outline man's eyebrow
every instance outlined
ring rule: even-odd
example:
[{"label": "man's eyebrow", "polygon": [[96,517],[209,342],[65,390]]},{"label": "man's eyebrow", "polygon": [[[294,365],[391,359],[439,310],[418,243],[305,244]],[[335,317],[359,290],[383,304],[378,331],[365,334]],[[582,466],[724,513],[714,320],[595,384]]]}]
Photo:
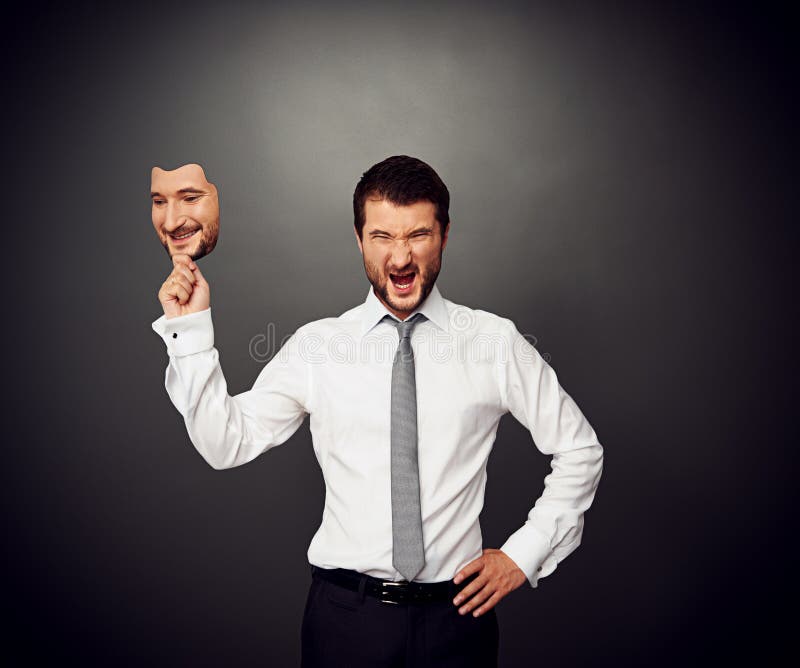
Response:
[{"label": "man's eyebrow", "polygon": [[[414,234],[420,232],[432,232],[433,228],[430,226],[422,226],[411,230],[410,234]],[[380,234],[385,234],[389,236],[393,236],[392,234],[386,231],[378,229],[373,229],[368,232],[369,235],[372,236]]]},{"label": "man's eyebrow", "polygon": [[[204,190],[202,190],[191,187],[187,187],[177,191],[178,194],[204,194],[207,192]],[[151,194],[151,198],[158,197],[164,197],[160,193],[153,191]]]}]

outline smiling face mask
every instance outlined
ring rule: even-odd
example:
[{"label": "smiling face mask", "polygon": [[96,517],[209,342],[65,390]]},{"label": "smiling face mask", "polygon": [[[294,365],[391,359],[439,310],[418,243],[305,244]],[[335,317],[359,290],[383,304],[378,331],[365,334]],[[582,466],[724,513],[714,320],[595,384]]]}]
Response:
[{"label": "smiling face mask", "polygon": [[158,167],[152,167],[151,179],[152,221],[156,232],[170,257],[177,254],[188,254],[194,261],[202,258],[213,250],[218,240],[220,219],[218,193],[216,187],[206,179],[203,168],[197,164],[187,164],[169,172]]}]

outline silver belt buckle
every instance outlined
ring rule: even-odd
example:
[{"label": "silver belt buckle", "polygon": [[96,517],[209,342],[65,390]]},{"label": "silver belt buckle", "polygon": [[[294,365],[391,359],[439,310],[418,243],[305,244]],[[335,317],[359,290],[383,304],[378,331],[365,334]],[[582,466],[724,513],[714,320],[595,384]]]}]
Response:
[{"label": "silver belt buckle", "polygon": [[[404,581],[399,582],[391,581],[382,581],[381,586],[382,590],[387,587],[399,587],[406,586],[408,583]],[[399,604],[399,601],[388,600],[382,597],[384,594],[388,594],[388,591],[382,591],[381,594],[380,602],[388,604]]]}]

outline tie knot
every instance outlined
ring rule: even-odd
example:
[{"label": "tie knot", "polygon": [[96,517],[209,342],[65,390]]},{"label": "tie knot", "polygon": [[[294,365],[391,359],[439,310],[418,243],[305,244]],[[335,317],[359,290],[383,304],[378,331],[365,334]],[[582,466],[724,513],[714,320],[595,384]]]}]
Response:
[{"label": "tie knot", "polygon": [[415,325],[420,322],[426,317],[420,313],[418,313],[413,316],[403,321],[393,321],[398,330],[400,340],[410,337],[412,331]]}]

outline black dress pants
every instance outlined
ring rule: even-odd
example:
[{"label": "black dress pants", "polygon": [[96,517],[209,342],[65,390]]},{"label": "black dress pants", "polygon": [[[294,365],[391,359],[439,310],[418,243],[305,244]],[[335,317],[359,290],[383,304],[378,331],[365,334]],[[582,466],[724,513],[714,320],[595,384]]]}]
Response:
[{"label": "black dress pants", "polygon": [[476,618],[470,613],[461,616],[452,601],[458,591],[452,585],[452,596],[446,601],[392,604],[312,576],[303,619],[301,634],[303,668],[496,668],[499,638],[497,617],[494,609]]}]

